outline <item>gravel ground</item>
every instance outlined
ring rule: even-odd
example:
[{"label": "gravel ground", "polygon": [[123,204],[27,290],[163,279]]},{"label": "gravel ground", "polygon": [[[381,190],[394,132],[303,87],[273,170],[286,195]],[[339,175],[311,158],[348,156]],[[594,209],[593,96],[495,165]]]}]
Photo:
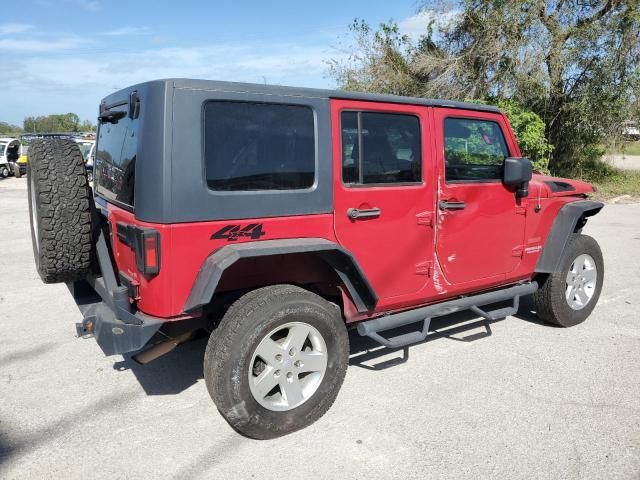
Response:
[{"label": "gravel ground", "polygon": [[342,391],[330,412],[312,427],[274,441],[254,441],[238,435],[223,420],[208,397],[202,376],[203,340],[191,342],[144,368],[121,356],[105,358],[94,341],[74,338],[74,323],[80,320],[77,310],[64,285],[43,285],[34,270],[28,226],[25,179],[0,180],[0,321],[5,333],[0,337],[0,479],[89,478],[159,478],[274,479],[291,478],[364,479],[490,478],[529,479],[639,479],[640,471],[640,204],[607,206],[585,229],[601,243],[608,272],[600,303],[586,323],[568,330],[544,325],[528,312],[487,325],[467,315],[433,321],[434,334],[424,343],[399,352],[386,353],[352,334],[352,359]]}]

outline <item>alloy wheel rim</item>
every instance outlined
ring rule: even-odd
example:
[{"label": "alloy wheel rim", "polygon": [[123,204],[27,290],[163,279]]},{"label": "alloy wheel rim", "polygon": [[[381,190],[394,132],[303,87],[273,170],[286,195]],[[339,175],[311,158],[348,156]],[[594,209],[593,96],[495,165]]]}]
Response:
[{"label": "alloy wheel rim", "polygon": [[301,405],[314,395],[320,385],[326,372],[328,355],[325,341],[320,333],[315,327],[303,322],[289,322],[274,329],[261,340],[252,356],[248,376],[250,390],[255,400],[264,407],[273,411],[288,411]]},{"label": "alloy wheel rim", "polygon": [[587,254],[580,254],[572,263],[566,278],[566,284],[565,297],[568,304],[573,310],[581,310],[590,302],[594,295],[597,283],[597,268],[593,257]]}]

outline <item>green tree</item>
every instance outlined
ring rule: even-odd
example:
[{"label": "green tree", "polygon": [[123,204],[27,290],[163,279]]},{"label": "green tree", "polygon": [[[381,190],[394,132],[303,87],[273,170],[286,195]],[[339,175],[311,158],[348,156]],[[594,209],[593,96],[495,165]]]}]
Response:
[{"label": "green tree", "polygon": [[68,113],[64,114],[54,114],[45,116],[31,117],[26,117],[23,123],[24,131],[29,132],[36,132],[40,133],[51,132],[74,132],[95,131],[95,125],[88,121],[80,122],[79,116],[74,113]]},{"label": "green tree", "polygon": [[454,21],[441,27],[434,35],[434,20],[445,7],[453,7],[442,0],[427,0],[421,7],[425,20],[425,33],[417,43],[401,35],[396,25],[391,23],[374,30],[362,22],[354,23],[354,50],[347,60],[330,62],[330,72],[343,88],[356,88],[363,84],[373,85],[376,91],[467,100],[490,99],[510,100],[537,114],[545,122],[545,136],[553,148],[549,166],[553,172],[571,171],[583,155],[594,153],[594,148],[604,137],[617,131],[619,123],[629,115],[640,84],[640,0],[462,0],[453,6],[461,11]]},{"label": "green tree", "polygon": [[19,127],[15,125],[10,124],[6,122],[0,122],[0,135],[17,135],[21,133],[22,129]]}]

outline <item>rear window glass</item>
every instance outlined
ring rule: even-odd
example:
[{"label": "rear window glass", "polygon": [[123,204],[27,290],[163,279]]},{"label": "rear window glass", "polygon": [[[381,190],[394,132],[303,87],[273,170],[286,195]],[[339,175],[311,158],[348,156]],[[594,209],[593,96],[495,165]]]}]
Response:
[{"label": "rear window glass", "polygon": [[306,189],[313,186],[315,179],[315,125],[313,111],[307,106],[242,102],[212,101],[206,103],[204,114],[205,144],[205,174],[209,188],[221,191],[288,190]]},{"label": "rear window glass", "polygon": [[[100,124],[97,142],[94,172],[97,193],[109,200],[133,207],[134,203],[135,168],[138,137],[138,120],[125,115],[114,124],[108,123]],[[128,104],[110,109],[128,112]]]}]

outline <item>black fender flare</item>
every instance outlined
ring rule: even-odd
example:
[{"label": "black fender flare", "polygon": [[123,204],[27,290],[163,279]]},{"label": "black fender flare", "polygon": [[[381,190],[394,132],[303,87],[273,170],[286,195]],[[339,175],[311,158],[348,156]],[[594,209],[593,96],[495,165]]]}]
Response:
[{"label": "black fender flare", "polygon": [[304,239],[292,239],[270,240],[227,245],[215,251],[203,262],[184,307],[184,312],[191,312],[208,304],[212,299],[218,284],[225,270],[239,260],[245,258],[296,253],[310,253],[318,256],[331,266],[344,284],[352,299],[357,310],[362,313],[372,310],[376,305],[378,298],[366,276],[351,253],[337,244],[328,240],[319,238],[306,238]]},{"label": "black fender flare", "polygon": [[555,273],[560,267],[560,263],[571,234],[579,230],[583,227],[587,217],[595,215],[604,207],[604,203],[587,200],[566,203],[560,210],[557,215],[545,242],[544,247],[535,267],[534,271],[538,273]]}]

